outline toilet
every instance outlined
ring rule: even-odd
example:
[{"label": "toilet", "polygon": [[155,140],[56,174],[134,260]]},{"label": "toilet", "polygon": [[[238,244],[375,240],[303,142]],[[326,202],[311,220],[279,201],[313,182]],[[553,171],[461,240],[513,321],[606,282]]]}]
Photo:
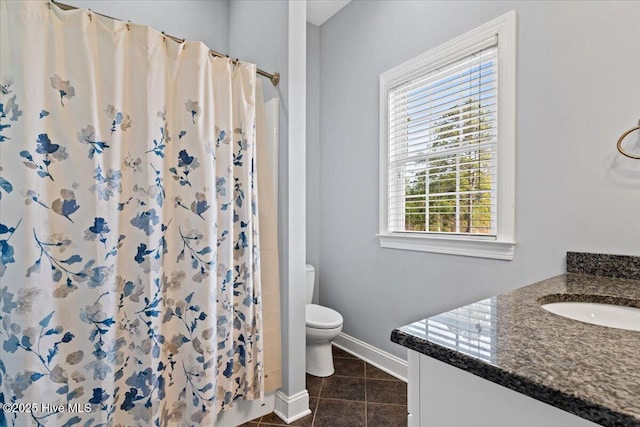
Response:
[{"label": "toilet", "polygon": [[312,299],[315,281],[315,271],[314,267],[310,265],[306,265],[306,348],[306,372],[314,376],[321,377],[326,377],[332,375],[334,371],[332,352],[332,342],[342,330],[343,318],[341,314],[334,310],[323,306],[311,303]]}]

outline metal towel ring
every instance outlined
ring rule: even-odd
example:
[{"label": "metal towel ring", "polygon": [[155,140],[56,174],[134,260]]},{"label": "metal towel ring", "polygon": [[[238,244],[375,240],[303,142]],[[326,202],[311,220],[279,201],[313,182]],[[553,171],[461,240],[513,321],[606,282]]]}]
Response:
[{"label": "metal towel ring", "polygon": [[628,153],[624,151],[622,147],[622,143],[623,139],[631,133],[640,130],[640,121],[639,119],[638,125],[628,130],[621,135],[617,142],[617,148],[620,153],[627,157],[634,159],[640,160],[640,155],[633,155]]}]

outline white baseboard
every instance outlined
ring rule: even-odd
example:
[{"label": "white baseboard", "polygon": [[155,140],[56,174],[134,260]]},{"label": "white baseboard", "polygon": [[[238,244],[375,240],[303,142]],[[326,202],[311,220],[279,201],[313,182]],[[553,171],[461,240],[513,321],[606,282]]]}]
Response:
[{"label": "white baseboard", "polygon": [[275,391],[266,393],[263,401],[256,400],[250,401],[237,400],[232,407],[219,414],[214,425],[217,427],[234,427],[238,426],[272,412],[275,405]]},{"label": "white baseboard", "polygon": [[408,365],[406,361],[391,354],[381,350],[369,344],[341,332],[332,344],[347,352],[352,354],[372,365],[401,380],[407,383],[407,375]]},{"label": "white baseboard", "polygon": [[277,391],[275,397],[275,407],[273,412],[286,423],[289,424],[311,413],[309,406],[309,395],[307,389],[291,396],[286,396],[282,391]]}]

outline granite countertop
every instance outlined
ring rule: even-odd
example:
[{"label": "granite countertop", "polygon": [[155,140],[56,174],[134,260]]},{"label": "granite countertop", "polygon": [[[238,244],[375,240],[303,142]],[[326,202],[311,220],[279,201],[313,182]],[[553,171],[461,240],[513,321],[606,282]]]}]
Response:
[{"label": "granite countertop", "polygon": [[605,426],[640,426],[640,331],[617,329],[580,322],[553,314],[540,307],[540,303],[563,301],[585,301],[611,303],[640,308],[640,257],[604,255],[569,252],[567,256],[567,273],[395,329],[390,337],[393,342],[467,371],[481,377]]}]

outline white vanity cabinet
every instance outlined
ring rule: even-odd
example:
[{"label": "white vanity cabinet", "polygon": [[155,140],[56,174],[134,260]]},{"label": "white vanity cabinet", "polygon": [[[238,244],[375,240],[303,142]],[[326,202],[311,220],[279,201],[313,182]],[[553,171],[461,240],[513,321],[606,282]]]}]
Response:
[{"label": "white vanity cabinet", "polygon": [[408,350],[408,427],[593,427],[599,425],[592,422],[489,381],[413,350]]}]

